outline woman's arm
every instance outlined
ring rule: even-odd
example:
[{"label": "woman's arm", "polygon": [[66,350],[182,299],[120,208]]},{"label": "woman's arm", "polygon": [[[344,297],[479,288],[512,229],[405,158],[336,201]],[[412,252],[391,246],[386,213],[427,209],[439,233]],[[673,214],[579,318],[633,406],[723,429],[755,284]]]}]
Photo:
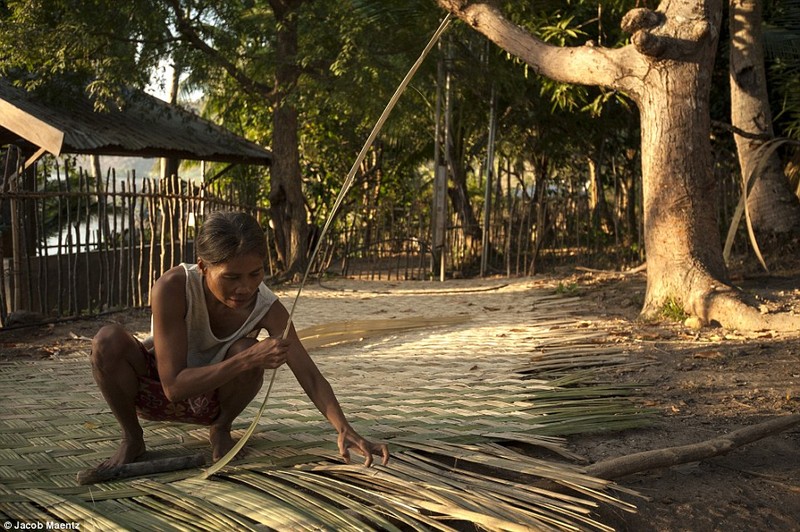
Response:
[{"label": "woman's arm", "polygon": [[[388,447],[384,444],[375,444],[361,437],[349,424],[331,387],[305,349],[292,325],[287,336],[288,344],[287,363],[305,392],[319,410],[337,431],[339,450],[345,461],[350,463],[349,449],[353,448],[365,457],[365,465],[370,466],[372,462],[372,455],[376,454],[382,456],[382,463],[386,464],[389,459]],[[289,318],[288,312],[280,302],[275,301],[262,322],[271,335],[282,335]]]}]

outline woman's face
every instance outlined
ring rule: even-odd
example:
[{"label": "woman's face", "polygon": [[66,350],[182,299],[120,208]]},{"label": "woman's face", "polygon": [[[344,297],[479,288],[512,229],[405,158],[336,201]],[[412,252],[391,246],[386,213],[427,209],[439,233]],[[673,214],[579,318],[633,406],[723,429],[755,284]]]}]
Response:
[{"label": "woman's face", "polygon": [[238,309],[248,306],[256,296],[260,284],[263,280],[265,273],[263,265],[263,258],[257,254],[245,254],[233,258],[226,262],[217,264],[206,264],[199,258],[198,265],[204,275],[207,288],[218,300],[231,309]]}]

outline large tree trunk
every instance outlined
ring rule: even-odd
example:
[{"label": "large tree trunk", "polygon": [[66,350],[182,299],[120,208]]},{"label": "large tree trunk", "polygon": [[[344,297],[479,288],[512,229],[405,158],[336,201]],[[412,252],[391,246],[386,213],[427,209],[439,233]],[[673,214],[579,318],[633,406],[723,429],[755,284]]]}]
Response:
[{"label": "large tree trunk", "polygon": [[642,313],[646,315],[658,313],[669,300],[679,304],[687,311],[705,321],[717,321],[727,327],[747,329],[773,328],[793,331],[798,325],[796,317],[762,317],[755,308],[746,304],[740,291],[728,285],[720,241],[710,142],[709,92],[714,58],[722,15],[722,0],[699,0],[663,1],[657,11],[641,8],[630,11],[622,21],[623,29],[632,34],[631,45],[616,49],[588,46],[564,48],[547,45],[503,17],[497,8],[482,2],[473,3],[462,0],[436,0],[442,5],[507,51],[521,58],[538,73],[560,82],[599,85],[623,91],[632,97],[639,107],[641,119],[644,227],[648,269],[647,291]]},{"label": "large tree trunk", "polygon": [[223,69],[245,89],[273,102],[273,160],[270,176],[270,220],[275,232],[275,240],[279,261],[287,276],[301,272],[305,269],[309,245],[309,229],[305,204],[303,200],[302,183],[299,163],[297,111],[288,98],[298,81],[300,70],[297,64],[298,32],[297,11],[305,0],[269,0],[278,28],[275,38],[275,50],[278,63],[272,88],[253,78],[204,40],[177,0],[170,1],[178,32],[188,44],[205,55]]},{"label": "large tree trunk", "polygon": [[747,207],[757,236],[775,236],[795,233],[800,230],[800,202],[791,190],[776,152],[769,154],[762,147],[774,137],[768,97],[762,45],[762,26],[761,0],[730,0],[730,27],[731,35],[730,56],[731,116],[732,126],[750,135],[735,134],[741,170],[744,177],[748,178],[752,174],[752,187],[747,197]]},{"label": "large tree trunk", "polygon": [[306,209],[302,191],[302,183],[299,163],[297,110],[287,97],[299,79],[299,68],[296,63],[298,40],[297,10],[303,0],[286,1],[270,0],[279,27],[276,37],[276,55],[280,62],[276,68],[275,83],[276,101],[273,116],[273,162],[270,174],[270,215],[275,233],[277,253],[287,275],[301,273],[306,267],[309,239],[309,232]]},{"label": "large tree trunk", "polygon": [[[705,295],[715,280],[725,282],[726,273],[722,255],[716,204],[716,182],[712,170],[709,103],[711,73],[717,41],[708,36],[685,56],[653,62],[651,72],[636,98],[640,111],[642,140],[643,210],[648,271],[647,284],[643,315],[657,315],[667,301],[673,300],[693,314],[706,318]],[[719,28],[721,5],[717,2],[716,17],[706,22]],[[697,22],[687,17],[692,13],[675,13],[686,16],[690,25]],[[673,28],[674,33],[680,34],[681,28]]]}]

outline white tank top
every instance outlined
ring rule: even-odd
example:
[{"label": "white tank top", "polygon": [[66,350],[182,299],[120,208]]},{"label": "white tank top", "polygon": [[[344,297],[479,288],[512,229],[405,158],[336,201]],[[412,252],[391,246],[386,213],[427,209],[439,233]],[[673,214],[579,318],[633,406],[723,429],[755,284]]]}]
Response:
[{"label": "white tank top", "polygon": [[[254,338],[258,333],[259,329],[256,325],[263,317],[278,298],[264,283],[260,284],[254,307],[251,313],[239,329],[230,335],[222,338],[216,337],[212,331],[205,299],[202,274],[196,264],[181,263],[186,275],[186,310],[185,321],[187,332],[188,347],[187,356],[187,367],[197,367],[210,365],[222,361],[231,345],[236,341],[252,334]],[[151,335],[143,342],[149,349],[152,345],[152,326]]]}]

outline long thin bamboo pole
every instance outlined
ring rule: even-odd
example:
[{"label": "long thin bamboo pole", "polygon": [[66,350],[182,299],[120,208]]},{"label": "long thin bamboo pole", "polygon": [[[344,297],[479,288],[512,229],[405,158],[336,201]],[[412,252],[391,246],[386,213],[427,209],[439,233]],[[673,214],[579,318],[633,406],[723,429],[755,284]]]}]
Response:
[{"label": "long thin bamboo pole", "polygon": [[58,213],[57,217],[58,223],[57,246],[57,267],[58,271],[57,284],[57,316],[60,317],[63,315],[63,290],[62,288],[63,274],[63,204],[62,200],[63,196],[60,192],[62,192],[62,187],[60,171],[60,167],[56,165],[56,171],[57,187],[56,189],[59,193],[57,197],[57,205]]},{"label": "long thin bamboo pole", "polygon": [[81,172],[82,177],[81,181],[86,197],[85,205],[84,250],[84,260],[85,272],[83,278],[86,286],[85,287],[86,300],[85,307],[91,311],[92,307],[92,296],[91,289],[93,284],[91,281],[90,252],[91,230],[90,224],[91,218],[91,204],[90,197],[91,193],[90,184],[90,178],[89,174],[85,172]]},{"label": "long thin bamboo pole", "polygon": [[142,194],[136,196],[136,200],[135,206],[138,212],[138,221],[137,232],[139,237],[138,266],[136,275],[137,291],[137,306],[144,306],[144,293],[145,287],[143,287],[144,258],[145,254],[145,225],[144,202],[143,194],[145,182],[143,180],[142,185]]},{"label": "long thin bamboo pole", "polygon": [[99,208],[98,217],[98,246],[99,260],[101,268],[101,273],[100,277],[102,286],[99,297],[99,301],[103,302],[106,308],[111,308],[111,294],[110,263],[108,251],[109,230],[108,207],[107,203],[108,199],[106,192],[108,189],[108,183],[110,178],[113,173],[113,168],[109,168],[105,177],[99,174],[96,186],[96,190],[98,197],[98,204]]},{"label": "long thin bamboo pole", "polygon": [[165,196],[168,192],[163,180],[158,181],[159,197],[159,211],[161,216],[160,223],[160,247],[159,254],[160,258],[159,277],[167,270],[166,260],[166,238],[168,230],[167,223],[169,217],[167,205],[167,200]]},{"label": "long thin bamboo pole", "polygon": [[149,272],[148,277],[148,305],[150,300],[149,290],[156,278],[155,273],[155,259],[156,237],[156,224],[155,197],[154,180],[148,178],[145,182],[151,194],[147,195],[148,217],[150,229],[150,251],[148,267]]},{"label": "long thin bamboo pole", "polygon": [[[417,60],[402,81],[379,118],[346,178],[317,241],[290,309],[287,323],[282,335],[284,339],[288,336],[292,326],[294,313],[301,293],[309,274],[311,265],[336,214],[354,181],[356,172],[389,115],[424,59],[442,34],[448,26],[450,18],[449,13],[444,19]],[[226,466],[239,452],[253,433],[266,407],[277,372],[276,368],[272,374],[265,397],[259,410],[246,431],[233,448],[216,463],[205,472],[203,478],[208,478]]]},{"label": "long thin bamboo pole", "polygon": [[[65,160],[65,180],[66,190],[68,194],[66,204],[66,227],[68,231],[66,239],[67,251],[67,289],[68,313],[74,316],[77,312],[77,303],[75,297],[74,283],[71,281],[75,279],[75,270],[72,259],[74,255],[73,250],[72,211],[70,197],[71,188],[68,163]],[[80,200],[78,196],[78,205],[80,205]]]},{"label": "long thin bamboo pole", "polygon": [[71,255],[73,260],[73,276],[69,277],[73,280],[72,286],[73,302],[73,316],[78,316],[80,311],[79,294],[79,288],[76,280],[80,278],[79,268],[82,242],[80,230],[80,215],[84,202],[80,193],[82,186],[82,172],[78,169],[77,191],[79,192],[76,203],[75,218],[71,230],[74,229],[75,238],[74,242],[75,246],[74,250],[74,254]]},{"label": "long thin bamboo pole", "polygon": [[126,284],[129,288],[127,301],[127,305],[134,306],[136,299],[135,272],[136,256],[137,254],[135,244],[135,213],[134,209],[135,191],[135,171],[132,171],[131,176],[128,182],[128,188],[131,193],[127,197],[127,208],[125,213],[128,223],[127,222],[128,229],[127,236],[128,254]]},{"label": "long thin bamboo pole", "polygon": [[[49,295],[48,284],[46,283],[47,271],[49,264],[46,239],[43,226],[43,222],[45,218],[45,201],[41,202],[38,210],[34,200],[32,208],[35,218],[34,223],[37,245],[37,251],[39,259],[37,262],[38,276],[38,290],[37,290],[39,306],[39,311],[44,315],[49,309],[48,297]],[[41,172],[42,182],[42,189],[46,183],[46,179],[45,172]],[[34,179],[34,190],[39,188],[36,183],[37,179]]]},{"label": "long thin bamboo pole", "polygon": [[118,210],[117,201],[118,197],[117,190],[117,181],[116,176],[112,181],[111,196],[113,226],[111,236],[112,252],[112,260],[113,266],[112,271],[114,275],[114,287],[115,287],[113,299],[116,304],[121,304],[121,292],[118,273],[121,267],[120,262],[120,253],[117,245],[118,237]]}]

